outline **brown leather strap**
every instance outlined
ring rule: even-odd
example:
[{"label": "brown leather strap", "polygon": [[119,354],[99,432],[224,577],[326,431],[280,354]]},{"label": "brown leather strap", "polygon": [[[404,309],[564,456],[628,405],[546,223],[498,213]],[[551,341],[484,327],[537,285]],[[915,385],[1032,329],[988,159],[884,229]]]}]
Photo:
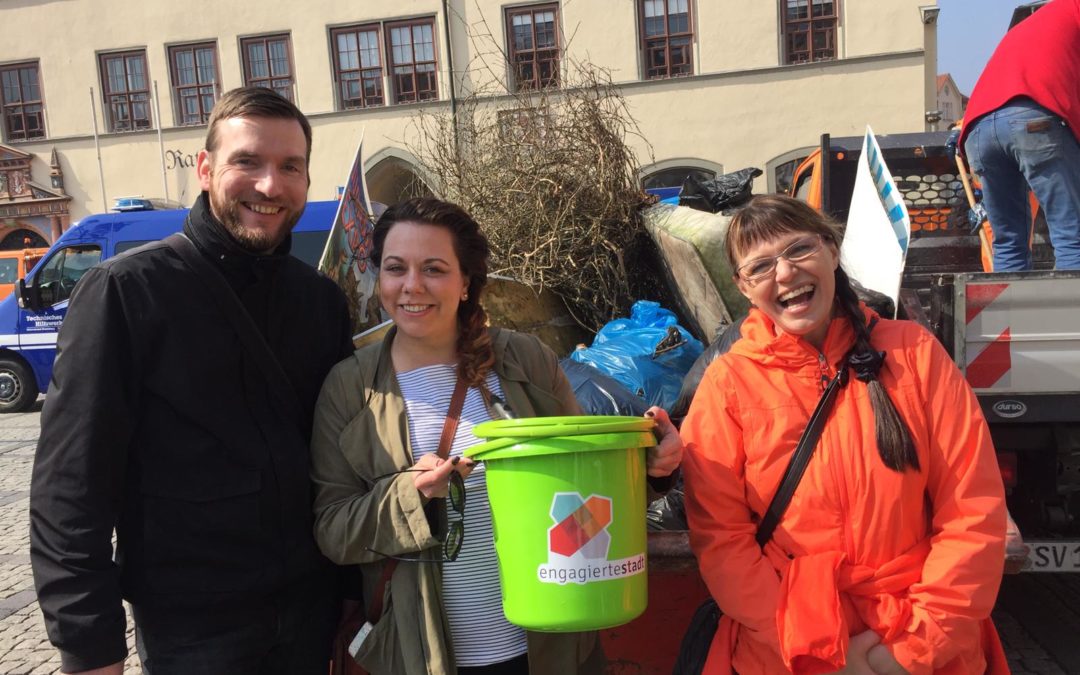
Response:
[{"label": "brown leather strap", "polygon": [[464,381],[459,378],[456,383],[437,450],[438,456],[444,459],[448,458],[459,420],[468,388]]},{"label": "brown leather strap", "polygon": [[[468,388],[464,381],[459,377],[456,383],[436,453],[444,460],[448,458],[463,407]],[[388,585],[400,561],[396,559],[389,559],[383,567],[381,577],[375,589],[375,593],[368,616],[368,621],[375,624],[382,615],[384,599]]]},{"label": "brown leather strap", "polygon": [[381,576],[379,581],[375,588],[375,596],[372,601],[367,620],[373,624],[379,620],[382,614],[383,610],[384,597],[390,581],[394,572],[400,561],[396,559],[388,559],[383,567]]}]

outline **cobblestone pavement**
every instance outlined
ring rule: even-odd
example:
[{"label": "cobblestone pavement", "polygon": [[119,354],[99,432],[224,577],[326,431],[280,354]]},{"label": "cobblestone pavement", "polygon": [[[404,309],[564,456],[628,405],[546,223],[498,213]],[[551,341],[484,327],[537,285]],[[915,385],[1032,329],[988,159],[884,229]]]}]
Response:
[{"label": "cobblestone pavement", "polygon": [[[29,558],[28,501],[33,455],[39,429],[40,401],[33,412],[0,416],[0,675],[33,675],[59,673],[59,657],[48,641],[34,592]],[[1063,675],[1080,671],[1080,575],[1045,575],[1029,574],[1006,578],[994,616],[1014,675]],[[129,615],[127,636],[130,654],[125,665],[125,675],[140,674],[141,669],[134,647],[133,627]]]},{"label": "cobblestone pavement", "polygon": [[[40,401],[33,412],[0,416],[0,675],[33,675],[59,673],[60,662],[58,654],[48,641],[34,592],[29,556],[28,498],[34,450],[39,430]],[[140,674],[142,670],[135,655],[133,627],[129,616],[128,627],[128,642],[131,655],[125,665],[125,674]]]}]

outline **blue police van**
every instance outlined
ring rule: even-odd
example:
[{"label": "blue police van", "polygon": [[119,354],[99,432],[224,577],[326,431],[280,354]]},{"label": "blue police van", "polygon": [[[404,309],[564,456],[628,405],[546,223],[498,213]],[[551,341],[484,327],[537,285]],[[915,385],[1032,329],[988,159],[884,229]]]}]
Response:
[{"label": "blue police van", "polygon": [[[69,298],[76,283],[89,268],[111,257],[179,231],[188,213],[186,209],[123,212],[89,216],[68,230],[53,244],[48,252],[16,286],[15,291],[0,303],[0,413],[25,411],[33,405],[39,393],[47,392],[56,352],[57,335],[67,310]],[[291,254],[315,267],[325,246],[338,206],[338,201],[309,202],[293,233]]]}]

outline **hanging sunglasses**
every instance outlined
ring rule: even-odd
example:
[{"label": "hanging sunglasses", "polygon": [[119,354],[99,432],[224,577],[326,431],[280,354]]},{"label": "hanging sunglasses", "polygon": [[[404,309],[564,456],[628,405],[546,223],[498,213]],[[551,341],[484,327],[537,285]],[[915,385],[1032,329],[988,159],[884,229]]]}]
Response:
[{"label": "hanging sunglasses", "polygon": [[[366,546],[366,550],[386,558],[407,562],[440,563],[444,561],[454,562],[458,557],[462,548],[464,533],[464,515],[466,491],[463,476],[457,471],[453,471],[449,474],[448,493],[447,500],[451,508],[458,514],[459,518],[448,524],[448,530],[443,541],[443,557],[438,560],[432,560],[415,557],[405,557],[386,554]],[[403,473],[412,472],[426,472],[432,469],[404,469],[379,476],[375,478],[374,482]]]}]

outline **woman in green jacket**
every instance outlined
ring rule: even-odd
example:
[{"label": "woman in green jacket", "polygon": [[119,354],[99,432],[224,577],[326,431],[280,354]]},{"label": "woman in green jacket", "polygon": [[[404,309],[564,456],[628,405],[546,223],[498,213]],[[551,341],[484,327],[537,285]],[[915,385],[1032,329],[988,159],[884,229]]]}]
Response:
[{"label": "woman in green jacket", "polygon": [[[312,445],[317,540],[324,554],[339,564],[359,564],[369,613],[382,608],[353,643],[356,661],[373,675],[459,673],[561,675],[601,673],[605,664],[596,633],[548,634],[528,632],[507,622],[503,613],[483,468],[462,457],[462,450],[478,442],[471,427],[495,417],[499,406],[520,417],[580,414],[579,408],[555,355],[532,336],[486,327],[487,317],[479,299],[487,278],[488,243],[474,220],[458,206],[434,199],[414,199],[389,208],[375,226],[373,260],[379,268],[379,299],[396,324],[382,343],[363,348],[331,370],[317,405]],[[681,459],[682,444],[663,410],[652,408],[663,438],[646,456],[650,476],[670,475]],[[444,543],[449,526],[445,498],[451,482],[464,485],[468,507],[453,520],[463,519],[465,536],[459,548]],[[460,419],[446,460],[436,454],[453,391],[459,380],[467,387]]]}]

